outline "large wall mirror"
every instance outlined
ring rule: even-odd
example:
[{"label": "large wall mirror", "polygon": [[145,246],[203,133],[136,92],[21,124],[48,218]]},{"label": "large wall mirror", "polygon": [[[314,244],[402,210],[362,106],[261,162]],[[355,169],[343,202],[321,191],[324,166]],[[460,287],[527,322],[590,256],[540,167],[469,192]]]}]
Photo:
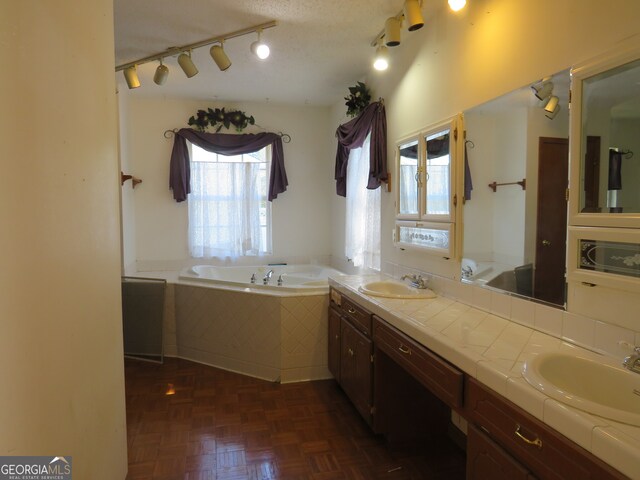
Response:
[{"label": "large wall mirror", "polygon": [[464,239],[461,277],[463,281],[504,291],[560,306],[565,304],[566,293],[565,270],[567,211],[569,111],[568,107],[570,76],[567,70],[464,112],[466,135],[466,153],[473,189],[464,206]]}]

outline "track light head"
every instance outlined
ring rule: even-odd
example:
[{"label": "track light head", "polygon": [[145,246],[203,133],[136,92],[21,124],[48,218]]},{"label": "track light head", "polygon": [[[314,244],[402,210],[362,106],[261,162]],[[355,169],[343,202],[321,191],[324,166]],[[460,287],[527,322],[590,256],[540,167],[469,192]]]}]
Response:
[{"label": "track light head", "polygon": [[384,42],[387,47],[394,47],[400,45],[401,41],[401,19],[395,17],[391,17],[386,20],[385,24],[384,37]]},{"label": "track light head", "polygon": [[230,60],[224,51],[222,44],[217,44],[212,46],[210,50],[210,54],[216,64],[221,71],[225,71],[232,65]]},{"label": "track light head", "polygon": [[198,70],[191,58],[191,50],[187,53],[183,53],[178,56],[178,62],[183,71],[188,78],[190,78],[198,74]]},{"label": "track light head", "polygon": [[540,100],[544,100],[551,96],[553,89],[553,83],[549,81],[543,81],[542,83],[534,85],[531,87],[533,91],[535,96]]},{"label": "track light head", "polygon": [[557,115],[559,112],[561,108],[559,104],[557,102],[555,106],[555,107],[552,111],[548,111],[546,107],[545,110],[545,116],[550,119],[554,119]]},{"label": "track light head", "polygon": [[169,71],[168,67],[163,64],[161,58],[160,63],[160,64],[157,68],[154,75],[153,80],[157,85],[163,85],[166,81],[168,77],[169,73]]},{"label": "track light head", "polygon": [[373,65],[374,69],[379,71],[383,71],[387,69],[389,64],[388,54],[388,50],[386,46],[381,45],[376,48],[376,53]]},{"label": "track light head", "polygon": [[127,85],[129,89],[134,89],[140,87],[140,82],[137,74],[137,70],[135,64],[123,70],[123,72]]},{"label": "track light head", "polygon": [[456,12],[460,10],[466,6],[466,0],[448,0],[448,2],[449,6],[452,11]]},{"label": "track light head", "polygon": [[424,26],[424,22],[420,7],[419,0],[405,0],[404,7],[404,16],[407,21],[408,25],[408,31],[414,31],[419,29]]},{"label": "track light head", "polygon": [[559,101],[558,97],[554,95],[555,96],[550,96],[544,108],[545,112],[551,113],[555,110],[558,105]]},{"label": "track light head", "polygon": [[268,45],[261,40],[261,36],[262,30],[257,30],[258,39],[251,44],[250,48],[252,53],[257,56],[261,61],[269,57],[270,53],[270,49]]}]

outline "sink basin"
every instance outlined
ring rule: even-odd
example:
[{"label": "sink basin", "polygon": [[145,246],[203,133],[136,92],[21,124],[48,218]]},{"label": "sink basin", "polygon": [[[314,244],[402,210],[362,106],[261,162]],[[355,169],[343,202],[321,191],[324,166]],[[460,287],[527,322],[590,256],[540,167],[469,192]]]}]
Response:
[{"label": "sink basin", "polygon": [[385,280],[381,281],[377,281],[369,282],[359,287],[359,291],[368,295],[380,297],[406,299],[416,299],[435,298],[436,296],[434,292],[429,289],[417,289],[406,284],[394,281]]},{"label": "sink basin", "polygon": [[554,352],[539,355],[526,362],[523,371],[523,376],[532,386],[556,400],[595,415],[631,425],[640,426],[640,375],[626,370],[607,359],[593,359],[586,356],[573,355],[560,352]]}]

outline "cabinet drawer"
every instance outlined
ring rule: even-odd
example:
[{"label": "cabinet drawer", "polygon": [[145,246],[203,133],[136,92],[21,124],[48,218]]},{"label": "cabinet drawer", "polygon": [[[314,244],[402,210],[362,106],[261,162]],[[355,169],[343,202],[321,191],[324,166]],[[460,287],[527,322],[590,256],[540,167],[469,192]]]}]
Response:
[{"label": "cabinet drawer", "polygon": [[539,478],[560,480],[571,479],[616,479],[627,478],[588,452],[512,403],[485,387],[473,378],[468,378],[465,397],[465,411],[468,420],[484,429],[488,435],[525,465]]},{"label": "cabinet drawer", "polygon": [[356,328],[367,336],[371,336],[372,325],[372,314],[341,293],[334,289],[332,289],[330,298],[332,303],[340,312],[340,313],[348,318]]},{"label": "cabinet drawer", "polygon": [[466,480],[532,480],[535,478],[518,462],[510,455],[477,428],[470,424],[468,428],[467,441],[467,461]]},{"label": "cabinet drawer", "polygon": [[463,385],[464,376],[463,372],[454,367],[447,362],[379,318],[375,317],[374,326],[374,345],[406,370],[435,395],[451,407],[462,407]]}]

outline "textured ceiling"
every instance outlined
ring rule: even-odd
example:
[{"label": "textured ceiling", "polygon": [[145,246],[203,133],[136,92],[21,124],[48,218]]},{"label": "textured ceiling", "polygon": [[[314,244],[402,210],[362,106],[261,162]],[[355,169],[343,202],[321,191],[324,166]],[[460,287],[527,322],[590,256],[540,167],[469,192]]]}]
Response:
[{"label": "textured ceiling", "polygon": [[[385,19],[399,13],[404,0],[120,0],[114,0],[115,58],[118,65],[163,51],[172,46],[180,46],[273,20],[279,25],[264,31],[263,38],[271,47],[271,57],[262,62],[250,53],[249,46],[257,37],[253,34],[228,40],[224,48],[233,64],[226,72],[219,71],[209,55],[208,46],[195,50],[192,57],[200,73],[188,80],[173,58],[166,58],[165,63],[170,69],[169,77],[164,86],[154,85],[152,78],[158,62],[139,65],[138,71],[142,86],[132,91],[132,95],[151,96],[163,95],[224,101],[267,101],[317,105],[331,105],[347,94],[347,87],[363,77],[369,71],[374,50],[370,44],[383,27]],[[116,76],[120,89],[127,89],[121,73]]]}]

